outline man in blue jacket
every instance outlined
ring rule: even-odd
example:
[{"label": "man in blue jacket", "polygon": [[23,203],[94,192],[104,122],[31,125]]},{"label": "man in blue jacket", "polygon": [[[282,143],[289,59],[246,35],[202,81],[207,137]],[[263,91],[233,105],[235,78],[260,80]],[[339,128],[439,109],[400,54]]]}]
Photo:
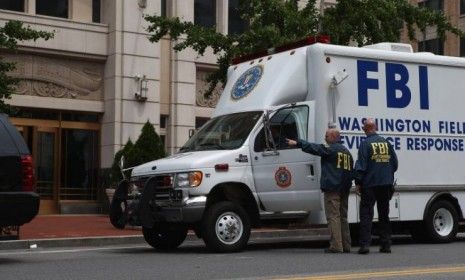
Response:
[{"label": "man in blue jacket", "polygon": [[363,129],[367,137],[361,144],[358,153],[358,158],[355,165],[355,180],[357,192],[361,193],[360,212],[360,247],[358,254],[368,254],[371,241],[371,234],[374,206],[376,201],[379,219],[380,245],[380,252],[385,253],[391,253],[391,232],[389,216],[389,200],[391,199],[393,190],[394,174],[398,166],[398,162],[396,154],[392,146],[387,140],[376,133],[377,129],[376,123],[374,119],[369,118],[364,121]]},{"label": "man in blue jacket", "polygon": [[311,143],[301,140],[297,141],[286,139],[288,145],[300,147],[304,152],[319,156],[321,157],[321,189],[324,194],[324,198],[325,212],[331,237],[330,242],[330,247],[325,250],[326,253],[333,253],[350,252],[351,244],[350,233],[347,218],[349,191],[352,185],[353,173],[353,160],[350,153],[340,140],[340,132],[336,129],[327,129],[325,137],[327,144],[319,144]]}]

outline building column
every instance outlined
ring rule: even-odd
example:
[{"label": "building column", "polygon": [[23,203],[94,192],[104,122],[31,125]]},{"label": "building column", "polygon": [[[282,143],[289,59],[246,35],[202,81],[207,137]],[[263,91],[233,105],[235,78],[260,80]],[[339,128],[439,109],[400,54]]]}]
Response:
[{"label": "building column", "polygon": [[[196,69],[194,61],[196,54],[192,49],[187,49],[178,53],[172,50],[171,63],[171,77],[170,114],[167,139],[168,143],[167,147],[170,154],[177,152],[182,145],[187,141],[189,134],[189,130],[195,128],[195,81]],[[193,22],[194,18],[194,0],[173,0],[172,7],[173,16],[181,18],[184,20]]]},{"label": "building column", "polygon": [[[145,7],[140,7],[137,1],[113,0],[102,0],[103,13],[102,22],[109,25],[108,46],[108,56],[105,68],[105,92],[104,96],[105,112],[102,121],[102,159],[101,164],[103,168],[111,166],[115,154],[130,138],[134,143],[139,136],[143,125],[148,121],[152,124],[159,133],[160,107],[160,43],[152,43],[148,41],[145,29],[147,24],[143,18],[143,14],[152,14],[159,13],[161,6],[159,0],[148,0]],[[146,79],[142,86],[148,89],[141,92],[140,79]],[[146,95],[146,99],[137,99],[135,93]]]}]

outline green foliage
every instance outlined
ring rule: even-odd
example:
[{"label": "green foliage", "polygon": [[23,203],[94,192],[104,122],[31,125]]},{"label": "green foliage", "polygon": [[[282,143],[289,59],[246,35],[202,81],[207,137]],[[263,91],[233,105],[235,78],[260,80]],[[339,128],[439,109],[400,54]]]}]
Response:
[{"label": "green foliage", "polygon": [[[122,156],[124,156],[124,164],[123,168],[127,168],[132,167],[151,161],[165,157],[166,153],[162,141],[149,121],[147,121],[142,128],[141,133],[137,141],[133,144],[130,138],[124,147],[124,148],[119,151],[115,154],[111,170],[111,181],[113,185],[115,185],[122,180],[122,175],[120,169],[120,161]],[[130,172],[129,170],[125,176],[129,179]]]},{"label": "green foliage", "polygon": [[249,23],[249,28],[243,34],[232,34],[226,35],[216,32],[214,28],[206,28],[196,25],[191,22],[183,22],[178,18],[167,18],[155,15],[144,17],[150,24],[147,30],[151,33],[150,42],[156,42],[168,34],[173,41],[180,39],[174,46],[175,51],[180,51],[189,47],[203,55],[207,48],[211,48],[218,57],[218,63],[219,69],[206,79],[210,84],[207,95],[211,94],[218,82],[225,84],[227,69],[233,58],[254,52],[259,51],[301,39],[306,36],[316,34],[318,25],[318,11],[314,8],[316,0],[309,0],[305,7],[299,11],[296,1],[270,0],[240,0],[239,5],[239,11],[243,19]]},{"label": "green foliage", "polygon": [[154,160],[165,157],[166,154],[162,143],[160,138],[156,132],[152,124],[148,120],[144,125],[142,129],[141,133],[133,148],[128,152],[127,162],[128,166],[135,166]]},{"label": "green foliage", "polygon": [[415,40],[415,30],[425,31],[427,26],[436,26],[439,37],[444,38],[447,31],[462,36],[462,32],[451,24],[447,17],[440,12],[417,7],[412,5],[406,0],[339,0],[334,7],[326,9],[322,15],[315,8],[316,0],[310,0],[299,10],[296,0],[239,0],[239,14],[248,23],[249,27],[243,34],[230,34],[226,35],[216,32],[214,28],[206,28],[195,25],[191,22],[184,22],[177,18],[167,18],[155,15],[144,17],[149,23],[148,31],[151,35],[150,42],[157,42],[166,35],[175,42],[174,48],[177,52],[191,47],[201,55],[210,47],[217,56],[218,70],[212,73],[207,79],[210,84],[205,95],[209,96],[219,83],[226,84],[227,70],[233,58],[274,47],[318,34],[330,35],[332,43],[346,45],[352,40],[356,41],[360,46],[385,41],[399,42],[402,28],[406,26],[410,40]]},{"label": "green foliage", "polygon": [[[129,151],[133,149],[134,145],[131,140],[132,139],[128,139],[128,140],[124,147],[119,151],[115,154],[113,163],[111,169],[111,175],[110,173],[111,180],[110,180],[113,185],[116,185],[119,181],[123,180],[120,168],[120,162],[123,155],[125,159],[128,157]],[[123,168],[125,168],[129,167],[126,160],[125,160]]]},{"label": "green foliage", "polygon": [[[0,49],[16,50],[18,46],[18,41],[27,41],[31,40],[35,41],[40,38],[47,40],[53,38],[54,33],[33,30],[29,27],[24,27],[22,22],[16,21],[9,21],[2,27],[0,27]],[[0,113],[11,113],[11,109],[4,101],[5,99],[9,99],[14,92],[14,87],[19,81],[7,75],[7,73],[15,69],[14,63],[3,62],[0,56]]]},{"label": "green foliage", "polygon": [[425,33],[427,26],[435,26],[437,31],[438,37],[444,39],[447,31],[457,35],[463,35],[462,31],[452,25],[446,16],[441,12],[421,7],[411,5],[407,0],[387,0],[383,1],[375,0],[339,0],[337,4],[333,7],[326,9],[322,18],[322,32],[331,36],[331,41],[335,44],[346,45],[352,40],[356,41],[360,46],[386,41],[394,42],[399,41],[403,26],[407,28],[409,39],[414,40],[416,29]]}]

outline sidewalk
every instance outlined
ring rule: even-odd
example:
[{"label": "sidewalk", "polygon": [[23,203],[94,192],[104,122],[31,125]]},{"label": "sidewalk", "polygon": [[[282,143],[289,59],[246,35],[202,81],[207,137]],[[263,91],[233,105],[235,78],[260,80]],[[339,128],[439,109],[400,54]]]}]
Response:
[{"label": "sidewalk", "polygon": [[[0,241],[0,250],[26,249],[60,247],[89,246],[100,246],[134,244],[145,244],[140,227],[136,227],[128,226],[124,229],[117,229],[112,226],[107,215],[45,215],[38,216],[31,222],[22,226],[19,233],[19,240]],[[262,228],[252,230],[251,239],[284,238],[308,238],[322,240],[328,240],[328,231],[326,228],[292,229]],[[187,240],[199,240],[193,232],[189,232]]]}]

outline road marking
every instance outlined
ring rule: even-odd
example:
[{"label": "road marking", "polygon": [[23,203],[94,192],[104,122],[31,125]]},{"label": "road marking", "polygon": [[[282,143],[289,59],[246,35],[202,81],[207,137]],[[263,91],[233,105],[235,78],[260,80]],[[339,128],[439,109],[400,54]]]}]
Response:
[{"label": "road marking", "polygon": [[435,268],[413,269],[400,270],[388,271],[370,272],[362,273],[340,274],[319,275],[311,276],[304,276],[285,278],[271,278],[274,280],[339,280],[361,279],[374,278],[390,277],[409,276],[413,276],[430,274],[449,273],[456,273],[465,272],[465,266],[458,266],[454,267],[441,267]]}]

